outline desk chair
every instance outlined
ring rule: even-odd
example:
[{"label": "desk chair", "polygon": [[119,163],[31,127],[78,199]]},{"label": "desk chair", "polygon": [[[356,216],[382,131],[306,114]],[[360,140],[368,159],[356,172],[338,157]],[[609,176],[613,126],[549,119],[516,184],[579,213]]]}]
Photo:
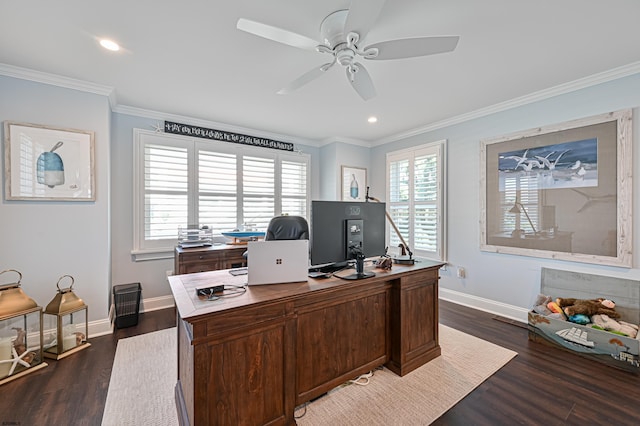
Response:
[{"label": "desk chair", "polygon": [[265,240],[290,240],[309,239],[309,227],[306,219],[300,216],[291,216],[285,215],[272,218],[267,228],[265,235]]},{"label": "desk chair", "polygon": [[[264,240],[296,240],[309,239],[309,228],[307,220],[300,216],[295,216],[283,215],[281,216],[277,216],[271,219],[266,230]],[[248,260],[247,250],[245,251],[242,256]]]}]

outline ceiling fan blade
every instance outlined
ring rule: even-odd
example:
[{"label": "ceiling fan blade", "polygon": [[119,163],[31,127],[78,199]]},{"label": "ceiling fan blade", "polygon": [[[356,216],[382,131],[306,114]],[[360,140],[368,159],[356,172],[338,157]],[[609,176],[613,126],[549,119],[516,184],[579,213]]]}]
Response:
[{"label": "ceiling fan blade", "polygon": [[445,36],[441,37],[424,37],[401,39],[387,41],[374,44],[366,47],[365,50],[373,48],[378,49],[378,55],[374,57],[369,57],[366,59],[381,60],[386,60],[407,58],[431,55],[434,54],[449,52],[455,49],[459,40],[460,36]]},{"label": "ceiling fan blade", "polygon": [[274,41],[298,48],[315,51],[317,46],[321,43],[308,37],[286,30],[262,23],[242,18],[240,18],[237,23],[237,29]]},{"label": "ceiling fan blade", "polygon": [[376,21],[385,2],[385,0],[352,0],[347,18],[345,23],[344,34],[348,34],[351,32],[358,33],[360,42],[365,39],[369,31]]},{"label": "ceiling fan blade", "polygon": [[335,62],[329,63],[316,67],[301,76],[282,89],[277,92],[279,94],[289,94],[295,91],[301,87],[316,79],[320,77],[329,69],[333,66]]},{"label": "ceiling fan blade", "polygon": [[371,78],[368,72],[362,64],[355,62],[352,66],[356,69],[354,70],[350,67],[346,67],[347,77],[355,91],[360,95],[362,99],[366,101],[376,96],[376,91]]}]

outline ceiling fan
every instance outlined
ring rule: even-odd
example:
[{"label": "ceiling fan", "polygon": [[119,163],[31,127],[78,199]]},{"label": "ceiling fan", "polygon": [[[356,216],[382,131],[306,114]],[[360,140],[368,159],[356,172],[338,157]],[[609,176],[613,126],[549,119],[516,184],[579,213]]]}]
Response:
[{"label": "ceiling fan", "polygon": [[332,61],[315,67],[292,82],[277,93],[288,94],[320,77],[337,63],[345,67],[348,80],[354,89],[365,101],[377,96],[372,79],[366,69],[357,59],[361,58],[371,60],[383,60],[400,59],[449,52],[455,49],[459,40],[459,36],[421,37],[384,41],[366,46],[362,44],[371,28],[376,21],[386,0],[352,0],[350,9],[333,12],[324,19],[320,26],[321,42],[287,30],[251,20],[240,18],[237,23],[238,29],[261,37],[298,48],[333,55]]}]

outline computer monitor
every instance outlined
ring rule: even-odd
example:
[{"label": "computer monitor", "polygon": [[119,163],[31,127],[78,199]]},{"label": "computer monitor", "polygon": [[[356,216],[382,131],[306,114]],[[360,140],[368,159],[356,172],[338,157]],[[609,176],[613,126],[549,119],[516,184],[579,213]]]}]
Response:
[{"label": "computer monitor", "polygon": [[311,250],[311,266],[318,266],[336,263],[341,263],[354,258],[357,251],[361,250],[365,257],[371,257],[384,255],[386,250],[385,243],[385,203],[367,202],[332,201],[312,201],[311,208],[310,234]]}]

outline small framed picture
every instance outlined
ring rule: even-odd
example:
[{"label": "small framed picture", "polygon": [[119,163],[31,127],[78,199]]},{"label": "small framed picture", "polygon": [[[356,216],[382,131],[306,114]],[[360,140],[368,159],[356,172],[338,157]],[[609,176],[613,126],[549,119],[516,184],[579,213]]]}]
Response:
[{"label": "small framed picture", "polygon": [[342,166],[342,201],[366,201],[367,175],[367,171],[365,168],[361,168],[348,166]]},{"label": "small framed picture", "polygon": [[95,201],[94,176],[94,132],[81,130],[58,128],[40,125],[6,121],[4,125],[5,137],[5,196],[7,200],[70,201]]}]

